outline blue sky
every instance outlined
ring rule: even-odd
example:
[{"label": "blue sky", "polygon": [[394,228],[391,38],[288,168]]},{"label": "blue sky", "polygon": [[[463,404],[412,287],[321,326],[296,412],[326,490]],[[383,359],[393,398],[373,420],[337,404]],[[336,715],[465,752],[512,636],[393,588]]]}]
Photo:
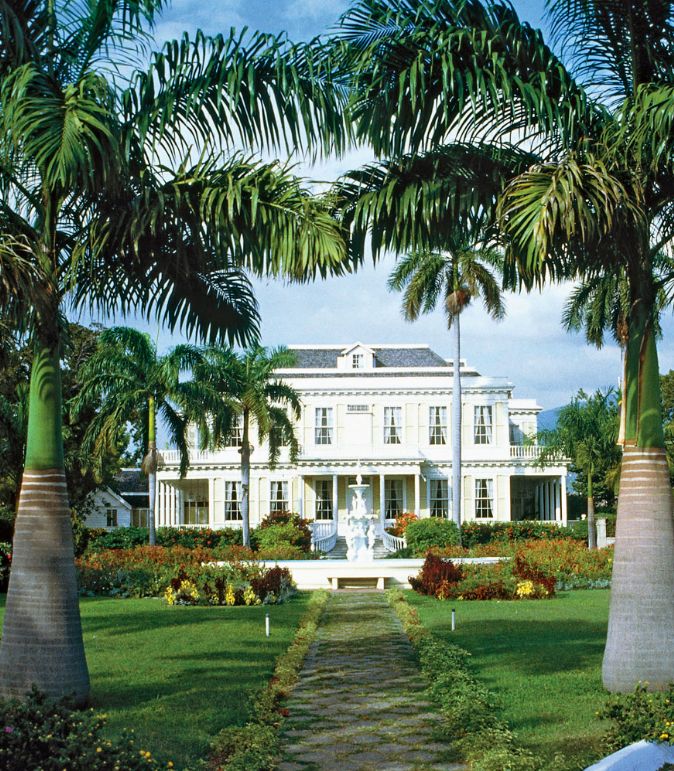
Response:
[{"label": "blue sky", "polygon": [[[620,355],[617,346],[609,345],[599,351],[586,345],[582,336],[565,333],[560,326],[561,310],[571,287],[548,287],[543,294],[507,296],[507,318],[498,324],[490,320],[479,305],[469,308],[462,317],[463,357],[483,374],[506,376],[516,386],[514,397],[536,398],[546,409],[565,404],[579,388],[592,389],[617,384],[620,373]],[[394,262],[393,255],[375,266],[370,265],[354,275],[303,286],[289,286],[279,282],[256,282],[256,290],[262,317],[262,344],[367,342],[372,343],[429,343],[442,357],[451,355],[449,335],[441,312],[431,314],[412,324],[405,322],[400,313],[400,297],[387,291],[385,282]],[[184,31],[192,32],[198,27],[211,34],[245,26],[276,34],[284,30],[296,41],[327,31],[349,4],[343,0],[174,0],[155,31],[158,42],[176,37]],[[313,179],[332,180],[341,173],[370,159],[365,151],[327,161],[317,168],[303,167],[303,174]],[[670,313],[664,321],[664,337],[659,346],[661,372],[674,368],[674,352],[670,343],[674,327]],[[522,18],[545,29],[541,0],[515,0],[513,4]],[[158,330],[156,325],[137,324],[157,335],[162,349],[180,341],[180,337]]]}]

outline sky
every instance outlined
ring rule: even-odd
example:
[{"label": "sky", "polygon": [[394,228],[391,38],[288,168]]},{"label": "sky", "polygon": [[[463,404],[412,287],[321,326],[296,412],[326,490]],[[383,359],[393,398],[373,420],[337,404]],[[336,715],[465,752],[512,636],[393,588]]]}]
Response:
[{"label": "sky", "polygon": [[[618,385],[620,374],[620,351],[612,343],[599,350],[586,344],[583,335],[565,333],[560,324],[562,309],[571,286],[548,286],[542,293],[506,295],[507,315],[503,322],[493,322],[477,302],[462,314],[462,356],[484,376],[505,376],[515,387],[514,398],[534,398],[547,410],[566,404],[579,388],[589,390]],[[386,282],[396,258],[392,254],[375,265],[370,264],[355,274],[300,286],[274,281],[255,281],[255,288],[262,319],[262,345],[353,343],[427,343],[444,358],[451,356],[451,342],[441,310],[410,324],[402,318],[400,294],[387,292]],[[158,43],[200,29],[209,34],[228,31],[230,27],[255,29],[276,34],[285,30],[292,40],[303,40],[328,31],[349,4],[344,0],[173,0],[155,30]],[[328,159],[317,168],[301,167],[301,173],[311,180],[329,180],[372,159],[365,150],[337,159]],[[674,349],[671,343],[674,324],[670,313],[663,321],[664,334],[659,346],[661,372],[674,368]],[[520,17],[546,31],[542,0],[513,0]],[[181,337],[136,320],[126,320],[155,334],[162,350],[181,341]]]}]

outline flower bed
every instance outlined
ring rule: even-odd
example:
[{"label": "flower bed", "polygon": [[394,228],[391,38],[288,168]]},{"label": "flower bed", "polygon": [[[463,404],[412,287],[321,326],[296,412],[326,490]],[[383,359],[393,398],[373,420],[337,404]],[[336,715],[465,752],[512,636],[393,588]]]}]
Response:
[{"label": "flower bed", "polygon": [[517,554],[514,559],[492,564],[471,564],[457,565],[437,555],[429,553],[418,576],[409,578],[412,588],[419,593],[442,599],[475,600],[502,599],[538,599],[554,597],[556,579],[529,562],[524,554]]},{"label": "flower bed", "polygon": [[178,547],[168,548],[148,546],[125,550],[109,550],[91,554],[77,560],[78,578],[81,593],[88,595],[103,595],[123,597],[163,596],[171,604],[197,604],[230,605],[282,602],[294,589],[288,569],[262,567],[258,562],[242,560],[252,553],[240,547],[233,547],[228,564],[220,566],[208,565],[218,559],[210,549]]}]

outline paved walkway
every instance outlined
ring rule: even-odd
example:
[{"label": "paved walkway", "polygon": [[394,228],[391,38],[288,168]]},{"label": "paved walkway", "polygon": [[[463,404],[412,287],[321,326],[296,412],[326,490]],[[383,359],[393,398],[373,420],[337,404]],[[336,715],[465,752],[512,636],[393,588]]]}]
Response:
[{"label": "paved walkway", "polygon": [[464,765],[452,763],[449,745],[436,736],[439,718],[425,698],[423,684],[413,650],[397,618],[381,592],[339,592],[330,597],[316,640],[309,652],[296,687],[288,699],[289,716],[285,723],[282,735],[284,754],[278,771],[407,771],[464,769]]}]

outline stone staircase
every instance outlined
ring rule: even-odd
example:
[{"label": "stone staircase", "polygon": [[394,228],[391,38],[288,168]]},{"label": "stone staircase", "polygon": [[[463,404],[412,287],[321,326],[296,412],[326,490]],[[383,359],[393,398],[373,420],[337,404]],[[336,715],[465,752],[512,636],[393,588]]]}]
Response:
[{"label": "stone staircase", "polygon": [[[337,536],[335,547],[326,555],[331,559],[346,559],[347,551],[346,539],[342,536]],[[376,539],[374,547],[374,559],[382,559],[387,556],[388,552],[383,545],[381,539]]]}]

